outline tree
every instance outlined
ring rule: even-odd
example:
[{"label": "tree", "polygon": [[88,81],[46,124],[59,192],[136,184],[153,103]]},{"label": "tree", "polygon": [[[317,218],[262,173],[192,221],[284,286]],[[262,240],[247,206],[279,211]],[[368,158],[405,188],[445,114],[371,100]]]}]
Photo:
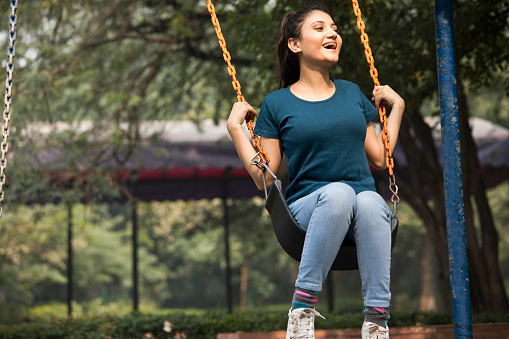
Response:
[{"label": "tree", "polygon": [[[17,105],[12,124],[17,126],[10,140],[17,160],[11,167],[11,182],[20,182],[11,187],[8,199],[21,202],[40,199],[46,190],[53,193],[46,200],[58,200],[62,192],[74,187],[76,194],[87,200],[100,199],[105,195],[118,195],[120,190],[127,190],[125,185],[109,180],[107,173],[113,167],[121,167],[131,155],[134,148],[140,143],[139,122],[148,120],[186,118],[199,120],[203,116],[198,112],[205,112],[211,116],[220,112],[216,105],[207,104],[207,99],[220,96],[223,86],[210,86],[206,79],[219,71],[218,62],[211,62],[207,49],[216,48],[215,42],[201,39],[213,31],[208,14],[198,1],[68,1],[62,2],[37,0],[20,4],[19,13],[34,20],[24,20],[21,14],[18,24],[17,67],[13,102]],[[68,169],[58,178],[45,176],[35,170],[41,170],[40,151],[47,151],[52,160],[51,168],[55,170]],[[34,122],[44,122],[51,126],[50,131],[42,131]],[[59,122],[68,122],[69,128],[63,129]],[[46,179],[43,185],[38,184],[42,175]],[[79,124],[88,119],[92,124]]]},{"label": "tree", "polygon": [[[140,246],[153,255],[166,267],[160,270],[169,272],[164,290],[157,293],[151,293],[151,298],[163,307],[216,307],[225,303],[225,249],[222,199],[214,199],[209,201],[196,201],[154,202],[140,205],[140,224],[143,225],[140,231]],[[262,215],[263,201],[259,198],[228,201],[230,208],[230,239],[232,279],[232,288],[231,293],[237,304],[243,300],[244,307],[265,305],[281,298],[285,291],[291,291],[291,279],[283,279],[290,276],[288,269],[296,266],[288,263],[292,260],[280,249],[279,244],[275,241],[267,215]]]},{"label": "tree", "polygon": [[[17,206],[14,213],[7,213],[3,218],[4,225],[0,230],[0,323],[7,323],[29,320],[28,308],[40,302],[52,303],[64,300],[67,287],[67,234],[68,216],[65,204],[57,205],[48,204],[43,206]],[[87,206],[78,204],[73,207],[73,239],[74,293],[74,302],[80,304],[101,298],[101,288],[112,287],[111,300],[115,301],[128,296],[131,283],[129,258],[131,253],[131,247],[126,245],[130,238],[126,236],[125,215],[119,214],[113,217],[108,212],[108,205],[93,205]],[[162,269],[162,265],[156,256],[141,249],[139,253],[142,274],[140,280],[146,295],[155,294],[164,295],[167,275],[170,271]]]}]

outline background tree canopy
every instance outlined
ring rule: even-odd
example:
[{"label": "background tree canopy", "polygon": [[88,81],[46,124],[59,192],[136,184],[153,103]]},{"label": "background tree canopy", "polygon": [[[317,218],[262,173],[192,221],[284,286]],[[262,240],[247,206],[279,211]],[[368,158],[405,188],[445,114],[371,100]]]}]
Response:
[{"label": "background tree canopy", "polygon": [[[203,118],[225,119],[235,98],[205,2],[200,0],[32,0],[19,3],[12,118],[11,153],[15,154],[7,170],[6,200],[11,204],[33,201],[43,196],[50,201],[98,201],[107,196],[118,196],[126,186],[111,179],[103,165],[113,158],[119,167],[127,161],[136,147],[152,140],[141,140],[140,123],[145,121],[187,119],[199,122]],[[406,111],[399,142],[410,165],[405,173],[396,172],[402,199],[410,205],[423,223],[437,259],[436,276],[439,282],[440,298],[447,308],[449,301],[448,267],[442,170],[429,126],[424,122],[425,115],[438,115],[434,19],[434,2],[430,0],[366,0],[360,2],[381,82],[395,88],[406,101]],[[473,308],[507,313],[508,304],[499,264],[499,235],[494,223],[467,118],[481,112],[493,121],[508,127],[509,59],[509,2],[492,0],[476,1],[456,0],[455,5],[455,34],[465,194],[465,206]],[[259,108],[265,95],[276,89],[278,84],[274,46],[277,41],[280,21],[286,11],[296,8],[302,2],[295,0],[231,0],[215,2],[218,16],[247,101]],[[327,1],[343,40],[339,64],[332,69],[332,76],[356,82],[368,96],[372,86],[350,1]],[[61,148],[66,171],[55,178],[37,162],[39,151],[53,148]],[[87,130],[72,128],[63,132],[57,128],[57,122],[68,122],[72,127],[85,120],[93,122]],[[56,282],[63,279],[49,267],[45,272]],[[51,126],[49,133],[38,127],[37,122]],[[104,238],[104,242],[117,243],[119,238]],[[159,236],[151,238],[154,247]]]}]

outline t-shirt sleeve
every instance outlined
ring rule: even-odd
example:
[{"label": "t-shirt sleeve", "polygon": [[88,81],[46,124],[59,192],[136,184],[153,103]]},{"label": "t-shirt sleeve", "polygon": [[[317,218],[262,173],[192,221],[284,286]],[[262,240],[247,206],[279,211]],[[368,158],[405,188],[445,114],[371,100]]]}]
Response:
[{"label": "t-shirt sleeve", "polygon": [[257,135],[269,138],[279,139],[279,128],[274,113],[274,109],[269,100],[266,98],[263,103],[256,121],[254,132]]},{"label": "t-shirt sleeve", "polygon": [[365,117],[366,119],[366,123],[370,122],[377,116],[378,112],[378,111],[375,107],[371,101],[369,101],[365,95],[359,90],[361,96],[362,104],[364,108]]}]

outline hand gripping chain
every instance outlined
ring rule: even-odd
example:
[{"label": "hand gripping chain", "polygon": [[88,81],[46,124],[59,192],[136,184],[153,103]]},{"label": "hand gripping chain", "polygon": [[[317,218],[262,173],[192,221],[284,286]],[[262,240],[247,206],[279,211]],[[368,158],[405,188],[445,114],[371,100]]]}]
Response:
[{"label": "hand gripping chain", "polygon": [[10,19],[9,43],[8,50],[8,62],[6,68],[7,73],[6,80],[6,88],[4,101],[5,105],[3,116],[2,141],[0,147],[1,151],[0,166],[0,218],[2,215],[2,205],[4,198],[3,186],[4,186],[6,180],[5,175],[5,171],[7,163],[6,155],[8,150],[8,145],[7,141],[9,134],[10,108],[12,91],[13,73],[13,60],[15,53],[14,45],[16,38],[16,34],[15,30],[17,22],[16,12],[18,5],[18,0],[11,0],[10,3],[11,12]]},{"label": "hand gripping chain", "polygon": [[[393,203],[399,203],[398,189],[393,171],[394,167],[394,162],[390,145],[390,135],[387,124],[386,110],[384,106],[380,104],[379,110],[380,120],[382,124],[382,135],[384,143],[386,156],[386,163],[389,173],[389,186],[393,196],[391,199]],[[361,9],[360,11],[358,0],[352,0],[352,2],[354,13],[357,19],[357,26],[361,33],[361,41],[364,45],[366,58],[370,68],[370,74],[373,80],[375,86],[380,86],[380,83],[378,79],[378,72],[374,65],[374,60],[371,49],[369,45],[369,40],[368,36],[365,32],[365,24],[361,16]]]}]

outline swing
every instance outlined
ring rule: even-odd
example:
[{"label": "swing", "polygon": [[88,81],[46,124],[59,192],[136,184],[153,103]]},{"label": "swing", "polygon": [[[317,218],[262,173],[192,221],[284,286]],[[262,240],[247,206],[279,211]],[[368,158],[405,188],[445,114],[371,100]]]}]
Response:
[{"label": "swing", "polygon": [[[270,215],[276,237],[282,247],[293,259],[300,261],[305,238],[305,231],[300,227],[288,208],[282,189],[281,182],[268,166],[270,159],[261,146],[260,140],[253,130],[253,119],[246,115],[246,123],[251,136],[251,142],[257,153],[251,160],[251,164],[256,166],[264,172],[268,170],[275,179],[268,193],[265,178],[263,174],[266,201],[265,206]],[[396,214],[396,207],[400,200],[397,194],[398,190],[393,172],[394,164],[389,141],[390,137],[388,129],[385,106],[381,105],[378,110],[383,129],[382,134],[386,156],[386,163],[389,173],[389,187],[393,195],[390,201],[394,204],[391,222],[391,249],[395,247],[398,225]],[[238,102],[245,102],[244,97],[241,92],[240,82],[236,78],[236,72],[234,67],[231,63],[231,56],[226,48],[226,44],[211,0],[207,0],[207,7],[218,38],[219,44],[223,51],[223,57],[228,66],[228,72],[232,79],[232,84],[237,93]],[[355,242],[349,238],[345,238],[331,268],[333,270],[353,270],[358,269],[358,262]],[[360,8],[357,0],[352,0],[353,9],[357,19],[357,26],[361,33],[361,40],[364,46],[366,58],[370,66],[370,73],[375,86],[379,86],[378,73],[374,65],[374,61],[362,18]]]},{"label": "swing", "polygon": [[2,205],[4,198],[3,186],[4,186],[6,178],[4,173],[6,168],[7,162],[6,156],[8,149],[8,145],[7,141],[9,133],[10,110],[12,89],[13,73],[13,59],[15,52],[14,44],[16,37],[15,26],[16,28],[17,20],[16,12],[18,5],[18,0],[11,0],[10,3],[11,12],[10,19],[10,30],[8,34],[9,38],[8,56],[8,60],[6,68],[7,73],[6,80],[6,88],[4,101],[5,105],[3,113],[3,118],[2,141],[0,146],[1,150],[0,171],[0,218],[2,215]]}]

